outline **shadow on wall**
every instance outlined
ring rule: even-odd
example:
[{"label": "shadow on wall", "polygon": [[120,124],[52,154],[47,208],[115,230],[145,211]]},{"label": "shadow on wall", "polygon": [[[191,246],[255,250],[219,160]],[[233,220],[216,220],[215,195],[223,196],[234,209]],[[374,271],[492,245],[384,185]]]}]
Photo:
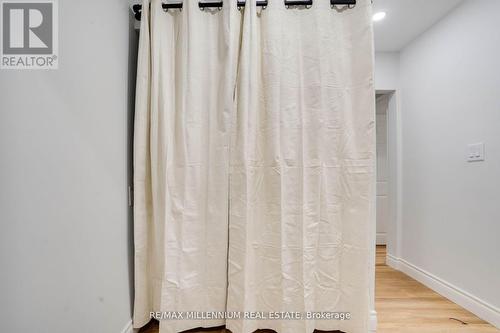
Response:
[{"label": "shadow on wall", "polygon": [[[139,33],[135,28],[135,18],[133,12],[130,10],[129,19],[129,41],[128,64],[128,93],[127,116],[128,122],[127,162],[127,184],[129,184],[131,190],[133,183],[133,144],[134,122],[135,100],[136,75],[137,69],[137,57]],[[133,220],[133,208],[129,205],[127,222],[128,230],[127,235],[129,247],[128,250],[129,274],[131,317],[133,313],[134,287],[134,240],[133,233],[134,229]],[[130,197],[133,193],[129,192]],[[129,201],[133,199],[129,197]]]}]

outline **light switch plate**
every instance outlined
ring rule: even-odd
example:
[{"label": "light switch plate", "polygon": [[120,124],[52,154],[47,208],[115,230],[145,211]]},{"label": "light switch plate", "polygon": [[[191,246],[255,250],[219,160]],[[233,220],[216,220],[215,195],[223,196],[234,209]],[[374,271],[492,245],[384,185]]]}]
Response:
[{"label": "light switch plate", "polygon": [[474,144],[469,144],[468,146],[467,157],[467,161],[470,162],[484,161],[485,157],[484,156],[484,143],[478,143]]}]

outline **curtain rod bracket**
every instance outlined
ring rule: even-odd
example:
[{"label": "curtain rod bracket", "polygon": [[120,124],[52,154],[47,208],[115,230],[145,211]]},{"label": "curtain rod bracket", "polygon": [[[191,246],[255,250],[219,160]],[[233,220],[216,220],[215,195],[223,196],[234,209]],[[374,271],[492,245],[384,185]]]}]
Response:
[{"label": "curtain rod bracket", "polygon": [[171,9],[177,9],[180,11],[182,11],[183,7],[183,2],[176,2],[174,3],[162,3],[162,7],[165,12],[167,12]]},{"label": "curtain rod bracket", "polygon": [[133,9],[135,19],[139,21],[141,20],[142,6],[143,5],[138,4],[134,4],[132,7],[132,11]]},{"label": "curtain rod bracket", "polygon": [[313,0],[284,0],[284,3],[287,9],[294,7],[304,6],[307,9],[311,8],[312,4],[313,4]]},{"label": "curtain rod bracket", "polygon": [[344,8],[351,9],[353,9],[356,5],[356,0],[330,0],[330,4],[332,9],[336,8],[339,6],[344,6]]},{"label": "curtain rod bracket", "polygon": [[198,3],[199,7],[202,11],[206,9],[207,8],[216,8],[220,11],[222,9],[223,5],[223,1],[211,2],[205,2],[199,1]]},{"label": "curtain rod bracket", "polygon": [[[256,2],[256,6],[259,7],[263,8],[261,9],[266,9],[266,8],[268,4],[268,0],[257,0]],[[241,8],[244,8],[246,4],[246,0],[237,0],[237,6],[238,10],[241,10]]]}]

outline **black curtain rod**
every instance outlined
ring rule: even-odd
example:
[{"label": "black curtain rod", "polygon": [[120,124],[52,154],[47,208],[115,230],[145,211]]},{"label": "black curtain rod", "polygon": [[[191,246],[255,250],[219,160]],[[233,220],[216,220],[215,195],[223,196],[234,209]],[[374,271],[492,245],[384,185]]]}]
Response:
[{"label": "black curtain rod", "polygon": [[[284,0],[284,4],[287,8],[301,6],[308,8],[313,5],[313,0]],[[356,4],[356,0],[330,0],[330,4],[332,8],[338,6],[345,6],[349,8],[353,8]],[[198,5],[201,10],[203,10],[206,8],[217,8],[220,10],[223,6],[223,1],[219,1],[215,2],[214,1],[208,2],[199,1]],[[170,9],[177,9],[182,10],[183,6],[183,2],[170,2],[168,3],[162,3],[162,7],[166,12]],[[136,19],[140,20],[142,9],[142,5],[137,4],[132,6]],[[268,0],[256,0],[256,5],[259,7],[266,8],[268,4]],[[237,0],[237,6],[239,10],[246,5],[246,0]]]}]

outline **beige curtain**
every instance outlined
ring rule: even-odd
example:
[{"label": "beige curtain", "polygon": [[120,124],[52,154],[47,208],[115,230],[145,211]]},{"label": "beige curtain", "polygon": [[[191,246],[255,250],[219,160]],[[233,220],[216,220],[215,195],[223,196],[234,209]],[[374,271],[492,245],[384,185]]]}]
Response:
[{"label": "beige curtain", "polygon": [[270,328],[278,332],[311,332],[315,329],[351,332],[368,332],[370,257],[374,243],[371,232],[373,219],[375,141],[374,136],[374,92],[372,74],[373,60],[370,3],[362,0],[355,9],[338,12],[331,9],[328,1],[315,1],[311,9],[286,9],[280,1],[272,1],[267,9],[261,12],[252,4],[244,14],[238,81],[235,136],[231,151],[229,272],[228,311],[350,312],[351,320],[229,320],[227,326],[233,332],[249,333],[259,328]]},{"label": "beige curtain", "polygon": [[[134,327],[141,327],[150,320],[150,311],[226,311],[227,281],[229,149],[230,118],[233,111],[233,95],[239,36],[238,25],[239,12],[228,3],[221,11],[201,12],[196,1],[185,1],[183,10],[163,12],[160,0],[152,0],[150,8],[147,0],[143,4],[139,49],[134,144],[135,297],[134,316]],[[161,333],[177,332],[195,327],[224,325],[224,320],[192,320],[161,321]]]},{"label": "beige curtain", "polygon": [[[374,268],[372,258],[374,216],[375,152],[372,26],[370,0],[359,0],[355,9],[339,10],[330,8],[329,1],[316,1],[310,9],[286,9],[282,1],[271,1],[265,10],[256,7],[255,1],[248,1],[245,10],[238,12],[235,1],[225,1],[221,11],[200,11],[197,1],[184,1],[184,11],[163,12],[160,0],[152,0],[149,14],[147,0],[143,5],[138,69],[134,156],[136,279],[134,326],[141,327],[150,319],[150,311],[225,311],[240,313],[241,318],[210,320],[161,320],[160,333],[172,333],[192,328],[224,325],[234,333],[248,333],[260,328],[268,328],[283,333],[311,333],[315,329],[367,333],[370,308],[370,284]],[[330,320],[308,317],[344,312],[350,320]],[[301,314],[299,318],[279,318],[292,312]],[[259,312],[256,320],[244,316]]]}]

